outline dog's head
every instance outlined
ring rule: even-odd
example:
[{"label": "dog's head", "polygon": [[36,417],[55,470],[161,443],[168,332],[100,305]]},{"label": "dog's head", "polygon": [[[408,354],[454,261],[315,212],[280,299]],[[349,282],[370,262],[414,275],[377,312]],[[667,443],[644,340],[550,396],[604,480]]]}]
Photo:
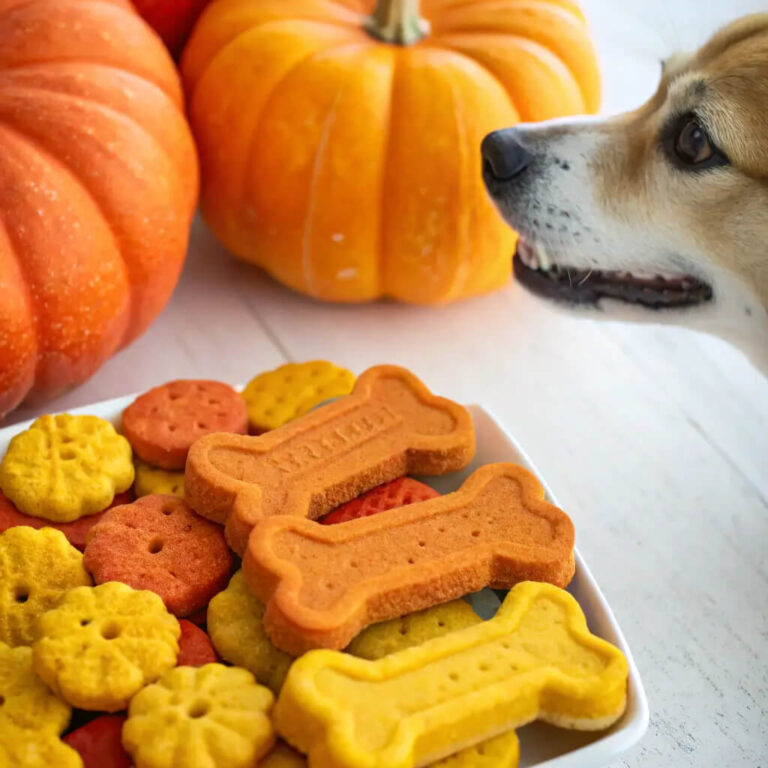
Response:
[{"label": "dog's head", "polygon": [[581,119],[520,126],[492,133],[483,141],[483,174],[488,189],[502,215],[520,235],[514,270],[522,283],[539,293],[573,303],[584,303],[615,311],[617,303],[603,301],[611,297],[632,305],[666,310],[663,315],[716,316],[731,324],[757,314],[763,323],[768,302],[768,14],[744,18],[721,31],[695,55],[676,55],[666,62],[658,91],[641,109],[609,120]]}]

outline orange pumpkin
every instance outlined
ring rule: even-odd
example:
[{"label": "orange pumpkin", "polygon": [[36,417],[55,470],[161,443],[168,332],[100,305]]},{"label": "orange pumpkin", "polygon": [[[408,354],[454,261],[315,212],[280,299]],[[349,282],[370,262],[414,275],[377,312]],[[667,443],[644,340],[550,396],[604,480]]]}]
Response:
[{"label": "orange pumpkin", "polygon": [[170,57],[159,40],[124,0],[0,0],[0,395],[0,417],[28,396],[45,397],[85,380],[119,348],[141,333],[166,303],[181,269],[197,192],[197,164],[191,135],[183,115],[181,89]]},{"label": "orange pumpkin", "polygon": [[197,139],[203,179],[201,207],[212,229],[229,249],[298,291],[327,300],[358,301],[387,296],[411,302],[435,303],[486,292],[503,284],[509,277],[514,237],[492,207],[481,181],[480,141],[488,131],[516,123],[597,110],[599,95],[598,67],[583,17],[571,0],[422,0],[423,20],[416,0],[342,0],[217,0],[204,11],[185,51],[181,67],[190,102],[191,123]]}]

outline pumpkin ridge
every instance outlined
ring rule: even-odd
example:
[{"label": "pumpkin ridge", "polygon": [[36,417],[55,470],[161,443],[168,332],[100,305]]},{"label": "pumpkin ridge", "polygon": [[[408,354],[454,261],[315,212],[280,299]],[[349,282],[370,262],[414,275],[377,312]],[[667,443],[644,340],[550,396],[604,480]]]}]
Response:
[{"label": "pumpkin ridge", "polygon": [[[489,64],[476,58],[456,44],[455,39],[459,37],[472,37],[473,32],[454,32],[439,38],[441,47],[452,51],[467,58],[480,67],[498,82],[506,92],[513,108],[518,115],[521,122],[539,121],[540,118],[533,117],[525,110],[520,109],[510,88]],[[543,53],[547,56],[553,57],[564,70],[557,75],[563,77],[567,76],[573,87],[578,91],[581,102],[581,109],[586,110],[583,93],[577,81],[572,72],[561,58],[553,51],[537,42],[518,35],[510,35],[502,33],[483,33],[490,36],[511,40],[523,49],[538,57]],[[547,68],[551,68],[548,62],[541,58],[540,59]]]},{"label": "pumpkin ridge", "polygon": [[[116,256],[126,284],[130,284],[128,263],[123,259],[119,240],[109,216],[101,203],[91,191],[64,160],[59,158],[41,142],[36,138],[28,135],[7,120],[6,116],[0,113],[0,125],[7,131],[17,137],[21,142],[29,145],[51,165],[65,172],[91,201],[102,218],[114,244]],[[122,322],[123,328],[117,346],[105,353],[105,360],[125,344],[125,340],[129,334],[134,304],[132,291],[128,291],[126,295],[126,306],[123,312],[125,317]],[[38,357],[38,364],[42,362],[42,358]],[[30,392],[36,391],[34,386]]]},{"label": "pumpkin ridge", "polygon": [[[175,73],[175,82],[177,87],[175,92],[170,92],[159,82],[154,80],[152,71],[136,72],[126,67],[115,64],[110,64],[93,59],[74,57],[47,59],[31,59],[18,65],[0,66],[0,75],[5,71],[30,64],[65,63],[74,63],[78,62],[100,64],[133,74],[146,81],[156,84],[179,109],[183,111],[183,94],[178,73]],[[36,5],[60,7],[65,4],[75,8],[81,8],[85,6],[105,7],[124,15],[129,15],[131,19],[137,19],[144,26],[148,26],[141,19],[131,4],[125,4],[117,0],[26,0],[25,2],[8,9],[6,13],[0,13],[0,19],[4,16],[15,12],[20,8],[25,8]],[[158,39],[165,56],[167,53]]]},{"label": "pumpkin ridge", "polygon": [[349,46],[332,43],[327,46],[313,52],[293,63],[276,82],[272,90],[264,101],[262,111],[256,118],[246,153],[243,167],[245,171],[241,180],[241,186],[240,199],[247,199],[247,188],[248,184],[247,169],[251,167],[264,117],[270,112],[270,103],[286,80],[296,71],[316,57],[332,49],[344,48]]},{"label": "pumpkin ridge", "polygon": [[[216,61],[229,47],[256,30],[260,30],[273,25],[284,25],[287,19],[274,19],[257,24],[255,24],[240,32],[221,46],[206,64],[192,85],[192,88],[188,95],[188,103],[191,103],[198,85],[203,79],[206,74]],[[301,18],[295,20],[305,23],[327,27],[338,30],[340,25],[329,21],[329,22],[308,18]],[[336,43],[331,43],[325,50],[335,47]],[[354,30],[353,26],[349,25],[349,30]],[[298,61],[295,66],[300,66],[301,61]],[[347,25],[342,25],[342,29],[347,27]],[[279,86],[280,80],[275,86]]]},{"label": "pumpkin ridge", "polygon": [[[510,103],[522,122],[528,122],[527,118],[519,108],[509,88],[494,70],[483,61],[477,59],[451,42],[451,38],[464,34],[471,36],[472,32],[454,32],[444,37],[437,38],[440,42],[439,48],[445,48],[467,59],[481,68],[488,76],[493,78],[502,88],[506,93]],[[517,43],[523,42],[527,46],[539,48],[555,58],[561,63],[576,86],[578,86],[571,72],[560,57],[541,44],[518,35],[506,35],[502,33],[496,33],[495,36],[513,40]]]},{"label": "pumpkin ridge", "polygon": [[315,198],[319,173],[324,155],[327,149],[331,130],[335,121],[336,114],[343,87],[339,85],[332,106],[324,118],[322,131],[312,163],[312,171],[310,179],[307,208],[302,227],[302,273],[306,282],[308,291],[311,296],[314,292],[314,282],[313,271],[311,267],[311,242],[312,224],[316,207]]},{"label": "pumpkin ridge", "polygon": [[[324,118],[322,132],[313,161],[312,173],[311,175],[307,209],[303,224],[302,249],[302,272],[306,281],[311,296],[313,292],[313,285],[314,279],[311,275],[313,271],[311,264],[310,247],[312,228],[312,222],[314,217],[317,180],[322,163],[323,156],[327,149],[330,132],[335,120],[337,106],[346,83],[341,83],[338,88],[331,108]],[[359,48],[363,50],[373,45],[366,42],[332,46],[335,51],[352,48]],[[328,48],[321,52],[315,52],[312,56],[327,52]]]},{"label": "pumpkin ridge", "polygon": [[[102,102],[97,99],[68,93],[51,88],[47,88],[36,86],[4,86],[0,78],[0,94],[11,92],[15,90],[26,92],[39,92],[75,102],[80,102],[87,105],[101,109],[108,114],[130,123],[138,129],[155,144],[166,158],[170,165],[174,165],[174,160],[167,149],[152,133],[133,117]],[[168,98],[167,94],[154,83],[139,78],[143,83],[147,83],[156,88]],[[0,120],[6,126],[7,124],[0,113]],[[105,213],[99,205],[100,212]],[[123,72],[125,71],[118,68],[113,68]],[[49,158],[52,153],[48,151]],[[128,73],[138,78],[139,76]]]},{"label": "pumpkin ridge", "polygon": [[[183,112],[184,106],[183,96],[179,94],[171,94],[156,81],[148,79],[146,74],[112,63],[91,58],[66,58],[63,63],[72,64],[82,64],[108,68],[118,72],[124,73],[139,79],[143,82],[153,86],[159,90],[169,99],[176,109]],[[0,67],[0,83],[2,79],[2,75],[7,72],[39,67],[60,65],[62,60],[53,58],[49,59],[42,58],[26,60],[22,63]],[[36,3],[39,0],[31,0]]]},{"label": "pumpkin ridge", "polygon": [[[10,389],[3,378],[3,387],[0,393],[0,420],[23,400],[29,390],[33,387],[40,347],[38,332],[39,326],[39,316],[31,294],[30,281],[28,277],[28,272],[25,268],[24,261],[19,255],[20,249],[4,219],[4,211],[0,207],[0,226],[5,234],[9,249],[9,257],[16,265],[21,279],[19,288],[23,289],[26,299],[27,315],[29,319],[29,329],[33,345],[31,352],[32,369],[31,375],[27,376],[29,380],[28,386],[23,386],[24,380],[24,375],[28,373],[25,366],[19,365],[17,371],[21,376],[16,379]],[[4,401],[9,391],[13,392],[22,385],[17,400]]]},{"label": "pumpkin ridge", "polygon": [[[436,38],[434,43],[429,46],[450,51],[459,56],[466,59],[479,67],[502,88],[507,95],[511,106],[515,113],[520,117],[520,112],[514,99],[508,88],[497,74],[482,62],[476,59],[467,53],[445,41],[443,38]],[[505,34],[500,36],[507,37]]]},{"label": "pumpkin ridge", "polygon": [[[454,107],[453,113],[457,128],[459,161],[458,166],[460,170],[459,175],[460,188],[463,190],[466,185],[465,171],[466,163],[467,130],[464,115],[464,105],[454,83],[450,77],[446,79],[452,96]],[[465,258],[458,259],[454,275],[443,301],[449,301],[459,295],[467,280],[468,265]],[[474,209],[470,208],[470,219],[458,233],[464,245],[462,251],[471,251],[470,238],[469,234],[472,230],[472,222],[475,218]]]},{"label": "pumpkin ridge", "polygon": [[[227,40],[221,42],[213,54],[203,66],[199,68],[197,75],[193,78],[189,76],[186,61],[182,60],[182,69],[187,80],[188,98],[190,102],[197,87],[204,77],[206,73],[220,55],[245,35],[249,34],[255,30],[260,30],[271,25],[283,24],[288,20],[320,25],[338,30],[346,30],[364,32],[351,19],[348,23],[337,20],[324,20],[316,18],[301,16],[303,17],[283,17],[270,19],[255,23],[240,31]],[[318,0],[338,7],[344,7],[330,0]],[[190,38],[189,48],[194,45],[194,39]]]},{"label": "pumpkin ridge", "polygon": [[377,249],[376,280],[377,294],[386,296],[388,292],[384,283],[385,239],[385,228],[387,224],[386,207],[388,180],[389,158],[392,136],[392,120],[394,112],[393,107],[396,81],[399,75],[401,57],[396,54],[393,58],[388,105],[389,109],[387,114],[386,137],[382,160],[383,170],[381,184],[381,196],[380,209],[382,213],[380,219],[377,235],[378,248]]},{"label": "pumpkin ridge", "polygon": [[[478,0],[472,10],[480,10],[484,7],[492,9],[496,6],[503,9],[511,3],[519,7],[535,11],[539,10],[580,27],[586,35],[587,27],[585,20],[568,8],[551,0]],[[469,21],[461,21],[454,26],[449,19],[453,11],[463,11],[468,5],[451,7],[435,26],[432,39],[439,40],[443,34],[458,33],[477,33],[525,37],[500,30],[491,23],[476,23]],[[524,37],[539,44],[562,62],[579,88],[584,105],[588,112],[595,112],[597,107],[587,93],[586,86],[568,61],[552,46],[551,40]]]}]

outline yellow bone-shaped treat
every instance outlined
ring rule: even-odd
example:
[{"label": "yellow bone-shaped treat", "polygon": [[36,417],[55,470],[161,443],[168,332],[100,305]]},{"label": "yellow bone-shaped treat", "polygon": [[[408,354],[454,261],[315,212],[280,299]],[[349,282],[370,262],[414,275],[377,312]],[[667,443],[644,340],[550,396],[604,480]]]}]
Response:
[{"label": "yellow bone-shaped treat", "polygon": [[[515,731],[509,731],[494,738],[459,752],[433,764],[429,768],[517,768],[519,759],[519,742]],[[303,755],[295,752],[282,743],[278,743],[268,755],[259,764],[259,768],[307,768],[307,763]]]},{"label": "yellow bone-shaped treat", "polygon": [[309,756],[312,768],[412,768],[425,765],[468,746],[538,718],[562,727],[593,731],[607,727],[621,717],[626,704],[627,662],[620,650],[589,632],[580,606],[570,594],[547,583],[523,582],[511,590],[494,619],[372,662],[329,650],[312,651],[293,663],[273,715],[278,734]]},{"label": "yellow bone-shaped treat", "polygon": [[469,411],[452,401],[435,396],[412,373],[392,365],[370,368],[358,378],[353,393],[258,437],[217,433],[202,437],[191,447],[186,466],[185,495],[190,505],[200,514],[226,526],[228,542],[239,555],[244,551],[251,530],[261,519],[277,514],[316,518],[365,491],[404,474],[437,475],[463,468],[472,458],[475,447],[474,429]]}]

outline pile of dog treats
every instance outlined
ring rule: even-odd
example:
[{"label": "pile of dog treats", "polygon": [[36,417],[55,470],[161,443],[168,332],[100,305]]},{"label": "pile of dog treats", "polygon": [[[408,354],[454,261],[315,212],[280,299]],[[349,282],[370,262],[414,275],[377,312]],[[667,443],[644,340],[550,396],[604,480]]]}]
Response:
[{"label": "pile of dog treats", "polygon": [[[590,632],[577,601],[564,590],[574,573],[574,528],[566,513],[547,502],[539,482],[523,467],[503,463],[481,466],[453,493],[442,495],[412,476],[435,476],[463,469],[476,451],[473,421],[464,407],[434,395],[408,370],[390,366],[371,367],[358,378],[326,361],[287,365],[255,377],[242,392],[215,381],[174,381],[146,392],[124,410],[119,430],[96,415],[44,415],[12,439],[0,468],[0,767],[38,768],[292,768],[413,768],[428,765],[456,768],[512,768],[518,761],[517,727],[538,718],[565,728],[594,730],[608,727],[622,715],[626,704],[627,662],[619,650]],[[510,591],[495,617],[483,622],[463,597],[489,586]]]}]

